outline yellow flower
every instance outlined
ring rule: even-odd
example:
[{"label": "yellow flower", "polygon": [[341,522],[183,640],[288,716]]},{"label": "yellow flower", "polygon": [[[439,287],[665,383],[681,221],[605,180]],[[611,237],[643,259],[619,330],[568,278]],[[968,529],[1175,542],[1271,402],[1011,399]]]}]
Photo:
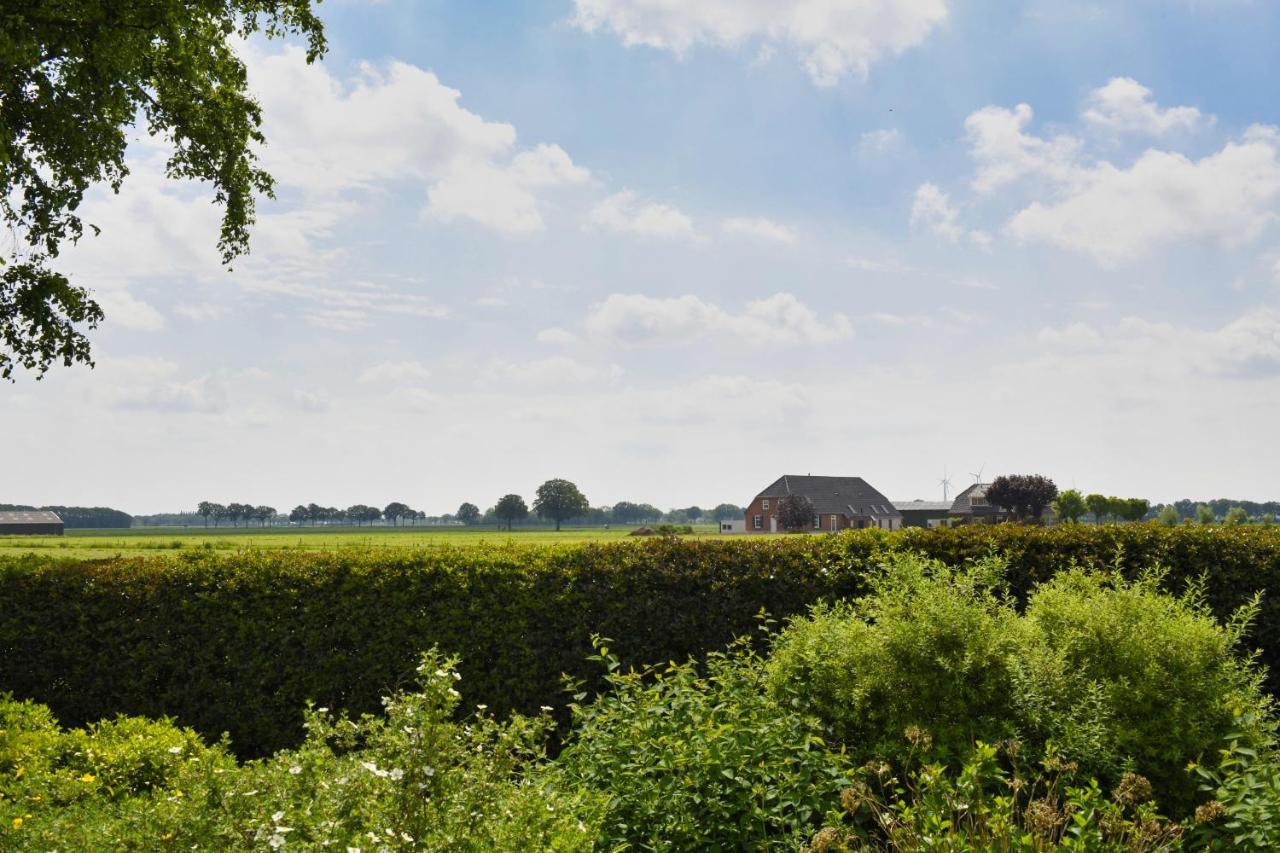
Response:
[{"label": "yellow flower", "polygon": [[175,790],[175,797],[176,797],[180,798],[184,796],[183,792],[179,789]]},{"label": "yellow flower", "polygon": [[168,841],[174,839],[174,833],[166,833],[160,836],[160,840],[164,841]]},{"label": "yellow flower", "polygon": [[23,824],[23,818],[19,817],[15,817],[12,822],[12,826],[14,830],[20,829]]},{"label": "yellow flower", "polygon": [[16,779],[22,778],[25,772],[25,768],[23,766],[19,766],[16,771],[14,777]]},{"label": "yellow flower", "polygon": [[95,781],[95,776],[89,773],[85,773],[81,778],[80,776],[80,781],[87,783]]}]

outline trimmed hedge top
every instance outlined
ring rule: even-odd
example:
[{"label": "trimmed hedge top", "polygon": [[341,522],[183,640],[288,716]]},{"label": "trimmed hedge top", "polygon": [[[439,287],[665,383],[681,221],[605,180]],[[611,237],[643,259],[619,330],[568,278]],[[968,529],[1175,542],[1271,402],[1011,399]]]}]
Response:
[{"label": "trimmed hedge top", "polygon": [[1068,526],[1046,529],[1005,525],[891,533],[873,530],[779,539],[661,540],[547,547],[441,548],[407,554],[262,552],[196,554],[86,562],[28,556],[0,558],[0,689],[47,704],[70,725],[120,713],[173,717],[212,738],[227,730],[241,755],[263,755],[301,740],[301,707],[308,699],[332,708],[374,712],[381,696],[412,679],[419,652],[434,645],[462,657],[463,698],[501,712],[565,704],[561,675],[592,678],[599,670],[587,661],[593,632],[617,638],[614,651],[626,663],[655,663],[705,653],[755,630],[762,608],[776,619],[803,612],[815,601],[864,594],[866,573],[887,550],[911,549],[955,565],[995,552],[1008,557],[1011,588],[1020,594],[1068,564],[1117,565],[1130,576],[1156,563],[1167,567],[1170,587],[1206,575],[1206,598],[1221,619],[1261,589],[1263,606],[1250,640],[1267,665],[1280,658],[1280,530],[1246,527]]}]

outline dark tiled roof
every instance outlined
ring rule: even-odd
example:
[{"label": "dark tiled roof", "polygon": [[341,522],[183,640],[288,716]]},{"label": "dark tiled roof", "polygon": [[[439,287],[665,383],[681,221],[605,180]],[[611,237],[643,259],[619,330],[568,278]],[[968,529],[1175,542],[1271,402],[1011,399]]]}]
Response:
[{"label": "dark tiled roof", "polygon": [[760,493],[757,497],[780,498],[792,494],[803,495],[809,498],[817,514],[841,514],[851,517],[901,517],[892,502],[859,477],[845,477],[784,475]]},{"label": "dark tiled roof", "polygon": [[11,524],[30,524],[34,523],[51,524],[62,524],[62,518],[50,511],[0,511],[0,525]]},{"label": "dark tiled roof", "polygon": [[914,500],[912,501],[894,501],[893,506],[900,511],[919,511],[940,512],[944,513],[950,510],[953,505],[953,501],[932,501]]}]

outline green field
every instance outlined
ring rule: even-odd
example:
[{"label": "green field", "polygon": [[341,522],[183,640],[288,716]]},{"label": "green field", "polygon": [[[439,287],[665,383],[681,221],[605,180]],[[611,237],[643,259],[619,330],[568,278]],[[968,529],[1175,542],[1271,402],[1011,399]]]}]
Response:
[{"label": "green field", "polygon": [[[363,527],[323,526],[280,528],[202,528],[72,529],[63,536],[0,536],[0,554],[33,553],[91,559],[121,556],[141,556],[163,552],[213,550],[222,552],[246,548],[269,550],[326,551],[349,549],[418,549],[446,546],[570,544],[627,539],[633,527],[548,529],[540,528],[497,530],[492,527]],[[716,525],[700,525],[695,527],[694,538],[719,537]]]}]

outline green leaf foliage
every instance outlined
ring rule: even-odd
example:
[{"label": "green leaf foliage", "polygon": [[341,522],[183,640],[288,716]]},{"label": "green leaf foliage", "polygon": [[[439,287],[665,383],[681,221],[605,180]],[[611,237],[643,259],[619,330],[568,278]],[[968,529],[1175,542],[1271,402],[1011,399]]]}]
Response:
[{"label": "green leaf foliage", "polygon": [[821,599],[854,598],[870,591],[869,579],[894,551],[917,551],[956,568],[998,552],[1007,562],[1004,580],[1014,607],[1023,605],[1032,586],[1072,563],[1116,568],[1135,579],[1150,565],[1166,566],[1162,587],[1180,592],[1203,575],[1203,601],[1221,622],[1265,592],[1245,644],[1272,673],[1268,688],[1275,693],[1280,646],[1280,530],[1254,525],[1234,527],[1133,525],[1040,527],[1001,525],[927,531],[854,531],[837,535],[683,540],[662,537],[581,546],[438,548],[415,553],[200,552],[84,563],[45,557],[0,557],[0,687],[49,705],[67,724],[79,725],[120,713],[173,718],[213,739],[228,731],[237,754],[261,756],[298,743],[303,734],[301,709],[307,700],[357,713],[376,711],[385,692],[411,677],[419,650],[436,646],[461,656],[466,700],[486,703],[498,714],[563,705],[560,676],[565,672],[594,689],[602,684],[597,668],[587,663],[593,633],[618,638],[613,650],[627,665],[657,664],[723,648],[736,637],[753,633],[761,607],[779,619],[801,614]]}]

